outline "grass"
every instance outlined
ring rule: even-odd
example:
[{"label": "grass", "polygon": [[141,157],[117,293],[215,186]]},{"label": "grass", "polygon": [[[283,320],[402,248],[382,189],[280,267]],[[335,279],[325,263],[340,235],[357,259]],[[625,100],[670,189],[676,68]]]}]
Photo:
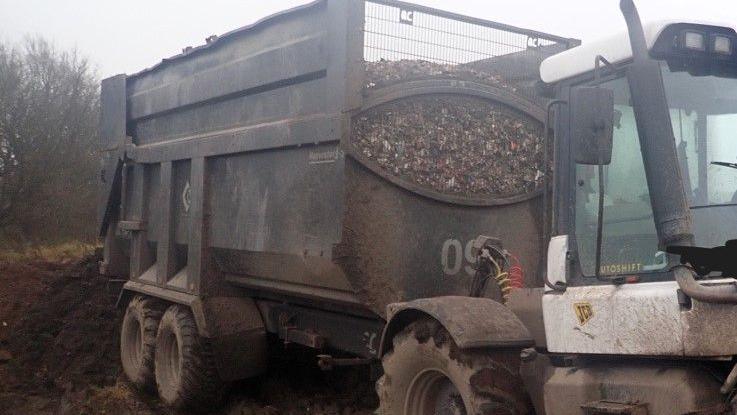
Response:
[{"label": "grass", "polygon": [[81,242],[66,242],[64,243],[28,247],[20,249],[10,249],[4,250],[0,249],[0,262],[27,262],[32,261],[55,262],[64,262],[78,259],[94,252],[100,245]]}]

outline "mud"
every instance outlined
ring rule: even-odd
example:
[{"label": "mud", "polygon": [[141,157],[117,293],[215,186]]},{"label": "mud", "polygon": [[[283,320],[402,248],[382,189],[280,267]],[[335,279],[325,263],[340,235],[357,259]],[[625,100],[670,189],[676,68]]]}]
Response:
[{"label": "mud", "polygon": [[[121,284],[97,274],[97,257],[89,257],[77,262],[57,263],[36,262],[17,264],[0,263],[0,414],[168,414],[172,413],[159,404],[156,397],[135,391],[122,375],[118,358],[118,335],[121,312],[114,307]],[[224,405],[211,413],[234,415],[367,415],[372,413],[376,405],[369,368],[361,368],[324,372],[317,369],[315,354],[303,349],[288,349],[276,340],[271,346],[272,357],[270,374],[260,378],[231,385]]]},{"label": "mud", "polygon": [[110,385],[115,382],[118,371],[116,352],[118,312],[114,309],[115,291],[109,281],[96,275],[96,260],[91,257],[77,263],[67,264],[37,263],[0,265],[0,335],[0,348],[10,354],[10,359],[0,366],[0,376],[4,381],[0,383],[0,413],[53,413],[61,404],[61,398],[89,385]]}]

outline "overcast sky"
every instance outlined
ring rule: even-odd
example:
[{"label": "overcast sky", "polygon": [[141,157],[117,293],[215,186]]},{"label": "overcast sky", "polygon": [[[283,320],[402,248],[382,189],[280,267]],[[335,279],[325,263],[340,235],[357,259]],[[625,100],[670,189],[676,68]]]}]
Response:
[{"label": "overcast sky", "polygon": [[[0,0],[0,41],[16,42],[28,35],[40,35],[49,39],[62,48],[76,48],[96,64],[100,76],[106,77],[118,73],[133,73],[150,66],[164,58],[178,53],[186,46],[196,46],[202,44],[208,35],[221,34],[250,23],[278,11],[308,2],[304,0],[42,0]],[[482,18],[565,36],[589,40],[624,29],[623,19],[618,11],[618,0],[417,0],[416,3]],[[638,0],[643,20],[710,14],[705,9],[710,10],[712,18],[737,22],[737,0]],[[696,3],[698,11],[693,10]]]}]

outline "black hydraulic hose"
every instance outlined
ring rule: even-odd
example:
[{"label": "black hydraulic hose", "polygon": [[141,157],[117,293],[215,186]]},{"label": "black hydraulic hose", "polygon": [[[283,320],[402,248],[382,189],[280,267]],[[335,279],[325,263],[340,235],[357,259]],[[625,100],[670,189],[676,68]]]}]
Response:
[{"label": "black hydraulic hose", "polygon": [[693,270],[689,267],[685,265],[678,265],[672,269],[680,289],[689,297],[700,302],[718,304],[737,304],[737,286],[733,285],[727,285],[708,287],[701,284],[695,280]]}]

